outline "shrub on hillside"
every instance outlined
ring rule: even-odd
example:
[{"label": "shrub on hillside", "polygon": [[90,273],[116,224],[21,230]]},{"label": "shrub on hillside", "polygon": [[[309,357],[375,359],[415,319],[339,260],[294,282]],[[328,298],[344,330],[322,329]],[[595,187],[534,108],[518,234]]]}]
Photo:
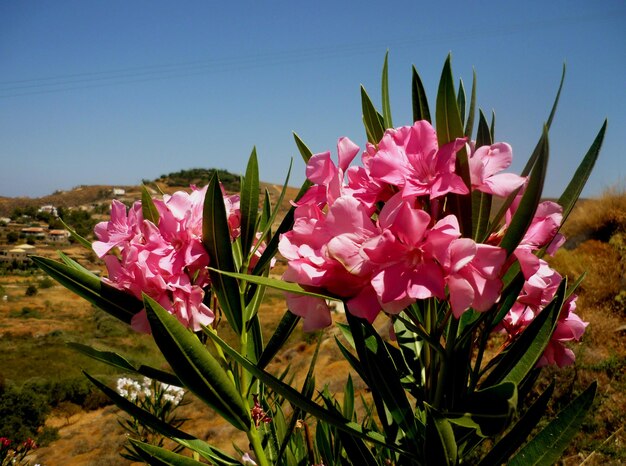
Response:
[{"label": "shrub on hillside", "polygon": [[37,438],[38,431],[44,424],[47,415],[50,409],[49,405],[45,396],[27,387],[21,389],[16,387],[9,387],[0,396],[0,437],[6,437],[18,442],[22,442],[29,438]]},{"label": "shrub on hillside", "polygon": [[37,287],[36,286],[31,284],[26,288],[25,295],[29,297],[34,296],[38,293]]}]

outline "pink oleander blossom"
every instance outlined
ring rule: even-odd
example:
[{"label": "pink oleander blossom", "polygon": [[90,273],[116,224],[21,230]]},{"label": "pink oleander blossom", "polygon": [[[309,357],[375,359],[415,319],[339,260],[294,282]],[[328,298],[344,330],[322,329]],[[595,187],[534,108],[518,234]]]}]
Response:
[{"label": "pink oleander blossom", "polygon": [[[526,281],[518,299],[500,325],[500,329],[509,335],[510,340],[514,338],[524,331],[539,313],[551,302],[554,297],[562,278],[557,272],[551,269],[545,261],[540,260],[540,266],[537,272]],[[555,330],[547,347],[537,364],[539,366],[554,364],[560,367],[572,364],[575,360],[575,356],[572,350],[566,347],[564,343],[572,341],[579,341],[583,334],[588,323],[581,320],[575,312],[577,295],[571,295],[562,306]]]},{"label": "pink oleander blossom", "polygon": [[449,290],[449,299],[454,316],[458,318],[470,307],[480,312],[486,312],[499,298],[502,286],[500,278],[500,273],[506,259],[506,251],[498,247],[476,243],[467,237],[453,240],[441,261],[446,273],[445,279]]},{"label": "pink oleander blossom", "polygon": [[469,189],[455,172],[456,153],[464,147],[466,140],[461,137],[439,148],[436,132],[428,121],[418,121],[412,126],[408,126],[387,130],[378,145],[378,150],[370,161],[370,174],[376,180],[388,183],[402,190],[402,197],[407,198],[412,198],[416,196],[428,196],[432,199],[443,196],[448,193],[469,194]]},{"label": "pink oleander blossom", "polygon": [[575,313],[577,295],[571,295],[563,306],[557,322],[556,328],[544,353],[536,365],[539,367],[549,365],[555,365],[562,367],[575,363],[575,355],[571,349],[567,347],[564,343],[572,341],[580,341],[589,323],[584,321]]},{"label": "pink oleander blossom", "polygon": [[[126,212],[125,206],[117,201],[113,201],[110,221],[98,223],[95,228],[96,241],[92,248],[105,262],[108,272],[108,282],[115,287],[127,291],[139,299],[145,294],[151,297],[188,327],[196,331],[212,323],[214,315],[210,308],[203,302],[205,294],[204,289],[210,285],[208,272],[209,258],[202,243],[202,212],[206,188],[198,189],[192,187],[191,193],[178,192],[153,201],[159,216],[158,226],[143,218],[141,202],[137,202]],[[239,221],[239,196],[225,196],[226,210],[232,238],[238,237]],[[141,332],[151,331],[143,309],[132,318],[131,324],[134,329]]]},{"label": "pink oleander blossom", "polygon": [[514,174],[506,173],[498,173],[510,166],[512,161],[512,149],[507,143],[497,143],[489,146],[483,146],[475,150],[473,150],[468,160],[472,189],[495,195],[501,197],[506,197],[525,183],[526,178]]}]

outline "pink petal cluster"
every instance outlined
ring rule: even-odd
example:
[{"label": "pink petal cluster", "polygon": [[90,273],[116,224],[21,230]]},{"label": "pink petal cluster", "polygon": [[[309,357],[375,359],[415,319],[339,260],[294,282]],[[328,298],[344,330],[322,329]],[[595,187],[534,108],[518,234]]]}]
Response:
[{"label": "pink petal cluster", "polygon": [[[528,278],[525,283],[522,292],[510,311],[505,317],[502,323],[502,328],[512,338],[520,334],[553,299],[562,278],[556,271],[552,270],[544,260],[538,259],[539,265],[537,272]],[[566,342],[579,341],[585,331],[588,322],[584,322],[575,312],[577,295],[571,295],[566,301],[561,308],[555,331],[544,353],[538,362],[538,366],[552,364],[562,367],[573,364],[575,360],[575,356],[572,350],[565,345]]]},{"label": "pink petal cluster", "polygon": [[[565,241],[565,237],[558,232],[563,219],[561,206],[555,202],[545,201],[538,205],[530,226],[513,254],[519,263],[525,279],[523,288],[515,303],[502,322],[501,327],[511,339],[520,334],[553,299],[562,280],[562,276],[549,267],[548,263],[534,253],[544,247],[548,254],[553,254]],[[555,331],[537,366],[555,364],[561,367],[572,364],[575,359],[574,353],[563,344],[569,341],[580,340],[588,323],[582,321],[575,311],[576,296],[572,295],[562,307]],[[520,193],[507,213],[505,230],[510,222],[519,204],[522,194]],[[495,241],[502,236],[502,232],[489,240]]]},{"label": "pink petal cluster", "polygon": [[[343,300],[352,314],[373,321],[380,311],[395,314],[418,300],[436,297],[449,300],[453,314],[458,318],[469,308],[486,312],[499,298],[502,284],[500,277],[507,253],[496,245],[478,244],[469,238],[461,238],[458,219],[452,215],[440,215],[440,209],[431,209],[438,199],[450,193],[465,195],[471,190],[455,172],[456,155],[465,145],[465,139],[458,139],[439,148],[434,128],[427,121],[418,121],[414,125],[387,130],[377,146],[369,144],[361,159],[362,166],[350,166],[360,149],[348,138],[341,138],[337,144],[338,164],[333,163],[329,151],[312,156],[307,166],[307,177],[314,184],[296,205],[294,228],[280,237],[279,251],[289,262],[283,280],[298,283],[305,288],[331,294]],[[524,182],[523,178],[496,173],[510,165],[510,146],[499,144],[474,152],[473,188],[499,195],[512,192]],[[287,295],[289,310],[303,317],[305,330],[317,329],[331,324],[328,305],[321,299],[304,296]]]},{"label": "pink petal cluster", "polygon": [[[141,300],[143,292],[178,318],[181,323],[195,331],[200,330],[202,325],[212,324],[214,313],[204,303],[204,290],[210,283],[207,269],[209,258],[202,244],[202,210],[206,188],[199,189],[193,188],[191,193],[178,192],[153,201],[159,216],[158,226],[143,218],[141,202],[136,202],[127,210],[121,202],[114,200],[111,209],[111,220],[95,225],[96,240],[92,248],[107,266],[109,283],[132,294]],[[232,238],[239,235],[239,197],[235,196],[225,196],[228,219]],[[133,317],[131,324],[136,331],[150,332],[144,309]]]}]

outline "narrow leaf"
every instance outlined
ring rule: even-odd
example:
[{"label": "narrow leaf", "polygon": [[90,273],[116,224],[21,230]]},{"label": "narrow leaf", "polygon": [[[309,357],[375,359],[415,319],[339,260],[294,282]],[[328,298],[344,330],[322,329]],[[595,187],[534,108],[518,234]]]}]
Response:
[{"label": "narrow leaf", "polygon": [[503,381],[510,381],[516,384],[521,383],[525,376],[533,369],[547,347],[553,332],[563,303],[563,299],[566,287],[566,280],[563,280],[560,285],[554,298],[535,318],[515,341],[509,345],[504,355],[482,384],[483,387],[491,386]]},{"label": "narrow leaf", "polygon": [[563,219],[561,224],[563,224],[571,212],[583,189],[588,179],[598,157],[603,141],[607,125],[606,119],[600,130],[591,146],[576,171],[573,177],[558,201],[563,208]]},{"label": "narrow leaf", "polygon": [[422,120],[425,120],[431,123],[431,117],[424,87],[420,77],[414,65],[412,68],[412,97],[413,119],[414,122]]},{"label": "narrow leaf", "polygon": [[473,69],[473,76],[470,103],[467,120],[465,127],[465,136],[470,139],[472,135],[473,131],[474,121],[475,117],[476,101],[476,92],[477,84],[476,73]]},{"label": "narrow leaf", "polygon": [[227,272],[223,270],[219,270],[209,267],[209,270],[217,274],[229,277],[237,278],[241,280],[259,285],[268,286],[280,290],[301,295],[311,296],[323,299],[339,300],[339,298],[322,294],[318,292],[307,291],[295,283],[290,282],[286,282],[282,280],[263,276],[259,276],[232,272]]},{"label": "narrow leaf", "polygon": [[[203,215],[203,244],[209,255],[211,266],[215,269],[236,272],[232,252],[230,235],[223,196],[216,172],[214,172],[208,186],[204,202]],[[212,270],[210,273],[213,289],[218,297],[220,305],[230,325],[237,334],[241,334],[243,328],[240,292],[237,282],[234,278],[219,274]]]},{"label": "narrow leaf", "polygon": [[109,365],[125,371],[137,373],[164,383],[169,385],[180,386],[184,385],[174,374],[157,369],[149,366],[139,365],[129,362],[127,359],[116,353],[107,351],[101,351],[86,345],[74,342],[68,342],[66,345],[77,351],[96,360],[103,362]]},{"label": "narrow leaf", "polygon": [[382,109],[385,129],[393,127],[389,95],[388,76],[388,58],[389,52],[387,51],[385,55],[384,63],[382,73],[381,85],[382,101]]},{"label": "narrow leaf", "polygon": [[253,364],[233,349],[217,335],[210,331],[206,331],[207,335],[221,347],[223,351],[243,367],[269,387],[299,408],[317,418],[327,422],[348,433],[398,451],[403,451],[399,447],[386,443],[384,437],[374,432],[364,430],[361,426],[331,412],[308,399],[302,396],[299,392],[270,374],[258,368]]},{"label": "narrow leaf", "polygon": [[381,140],[384,134],[384,128],[380,120],[379,115],[363,86],[361,86],[361,96],[363,116],[363,120],[369,142],[375,145]]},{"label": "narrow leaf", "polygon": [[148,464],[152,466],[196,466],[206,464],[197,461],[189,457],[183,456],[166,449],[160,447],[135,440],[131,438],[129,440],[133,447],[135,452]]},{"label": "narrow leaf", "polygon": [[460,112],[457,103],[454,87],[454,82],[451,67],[451,56],[448,55],[443,68],[440,80],[437,97],[436,108],[436,122],[438,142],[440,147],[464,135]]},{"label": "narrow leaf", "polygon": [[346,314],[355,343],[358,356],[367,378],[379,410],[379,417],[383,420],[386,415],[381,409],[377,397],[383,402],[395,424],[400,427],[410,441],[415,441],[417,437],[417,428],[414,414],[399,378],[399,372],[382,339],[367,321],[353,316],[348,311]]},{"label": "narrow leaf", "polygon": [[97,277],[89,272],[85,272],[72,266],[39,256],[30,256],[34,263],[46,273],[71,291],[87,300],[94,305],[126,323],[130,323],[133,316],[143,308],[143,304],[133,296],[104,283]]},{"label": "narrow leaf", "polygon": [[153,414],[143,409],[120,395],[114,390],[85,372],[83,372],[88,379],[100,390],[113,401],[114,404],[131,416],[137,419],[143,424],[152,428],[166,437],[192,440],[196,440],[193,436],[178,429],[163,421]]},{"label": "narrow leaf", "polygon": [[548,387],[512,427],[489,451],[482,459],[478,466],[498,466],[506,463],[511,454],[523,444],[532,431],[538,424],[541,418],[545,414],[548,403],[552,396],[555,385],[554,380]]},{"label": "narrow leaf", "polygon": [[147,315],[154,339],[162,353],[183,384],[215,410],[225,419],[238,429],[246,431],[250,428],[251,420],[247,409],[240,395],[224,370],[219,363],[204,346],[196,336],[187,329],[172,315],[165,310],[155,301],[144,295]]},{"label": "narrow leaf", "polygon": [[251,250],[256,234],[256,228],[259,205],[259,176],[256,149],[254,147],[249,159],[244,179],[241,187],[240,198],[241,228],[241,233],[240,237],[242,253],[244,258],[243,264],[249,263],[246,259]]},{"label": "narrow leaf", "polygon": [[63,220],[64,219],[59,218],[59,219],[63,226],[77,242],[86,248],[90,250],[92,250],[92,243],[80,235],[73,229],[66,224]]},{"label": "narrow leaf", "polygon": [[558,461],[573,437],[580,431],[580,427],[593,402],[597,387],[597,382],[593,382],[585,391],[574,400],[553,420],[512,458],[508,465],[515,466],[540,465],[552,465]]},{"label": "narrow leaf", "polygon": [[141,193],[142,209],[142,214],[144,219],[149,221],[158,227],[159,218],[159,214],[151,195],[146,186],[142,185]]},{"label": "narrow leaf", "polygon": [[293,135],[296,145],[305,163],[306,165],[311,157],[312,157],[313,153],[297,134],[294,131]]},{"label": "narrow leaf", "polygon": [[282,347],[292,333],[300,319],[298,316],[289,311],[286,311],[269,341],[262,353],[256,366],[261,369],[265,368]]},{"label": "narrow leaf", "polygon": [[452,427],[449,421],[433,409],[428,409],[426,416],[427,418],[425,439],[423,447],[427,457],[426,464],[433,465],[453,465],[457,464],[457,445]]},{"label": "narrow leaf", "polygon": [[555,115],[558,104],[563,86],[566,72],[566,65],[567,64],[563,63],[561,80],[558,89],[553,105],[546,124],[547,128],[550,129],[553,119]]},{"label": "narrow leaf", "polygon": [[549,153],[548,137],[547,128],[544,127],[544,131],[538,159],[529,179],[525,192],[501,242],[500,247],[504,248],[510,256],[524,236],[533,219],[537,207],[540,201],[547,169]]},{"label": "narrow leaf", "polygon": [[459,86],[457,96],[457,107],[458,105],[462,125],[466,124],[465,123],[466,108],[466,97],[465,90],[462,79],[459,82]]}]

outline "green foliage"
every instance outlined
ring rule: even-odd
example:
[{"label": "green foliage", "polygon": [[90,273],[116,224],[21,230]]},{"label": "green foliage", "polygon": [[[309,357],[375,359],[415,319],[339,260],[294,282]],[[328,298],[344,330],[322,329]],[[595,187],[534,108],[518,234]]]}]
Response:
[{"label": "green foliage", "polygon": [[13,386],[5,390],[0,396],[0,437],[6,437],[18,442],[22,442],[29,438],[36,439],[38,431],[44,424],[46,416],[51,410],[45,395],[39,393],[28,387],[20,388]]},{"label": "green foliage", "polygon": [[163,175],[154,181],[163,182],[168,186],[188,186],[192,185],[203,186],[209,183],[210,179],[214,174],[218,175],[225,189],[230,192],[236,192],[240,190],[240,175],[234,174],[222,169],[213,169],[194,168],[190,169],[185,169]]},{"label": "green foliage", "polygon": [[25,291],[25,296],[31,297],[37,295],[38,291],[37,287],[36,286],[31,284],[30,286],[29,284]]}]

